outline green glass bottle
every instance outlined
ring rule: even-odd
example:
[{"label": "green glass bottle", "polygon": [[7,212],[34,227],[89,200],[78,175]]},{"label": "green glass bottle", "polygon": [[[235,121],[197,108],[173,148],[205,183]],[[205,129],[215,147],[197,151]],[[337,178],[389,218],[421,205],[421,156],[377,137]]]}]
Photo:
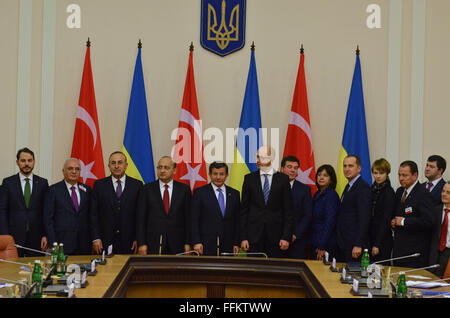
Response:
[{"label": "green glass bottle", "polygon": [[42,290],[43,286],[42,281],[42,271],[41,264],[39,260],[36,260],[34,265],[34,269],[32,275],[32,283],[36,283],[36,286],[33,293],[33,297],[36,298],[41,298],[42,296]]},{"label": "green glass bottle", "polygon": [[60,243],[58,251],[57,262],[57,276],[61,277],[65,275],[66,271],[66,266],[65,262],[66,260],[63,247],[63,243]]},{"label": "green glass bottle", "polygon": [[58,256],[58,245],[55,241],[53,244],[53,250],[51,255],[53,271],[52,270],[52,274],[57,274]]},{"label": "green glass bottle", "polygon": [[364,251],[361,260],[361,276],[363,277],[367,277],[368,275],[367,269],[370,264],[370,260],[369,256],[368,249],[364,249]]},{"label": "green glass bottle", "polygon": [[400,271],[397,283],[396,296],[396,298],[406,298],[407,296],[407,289],[405,277],[405,273]]}]

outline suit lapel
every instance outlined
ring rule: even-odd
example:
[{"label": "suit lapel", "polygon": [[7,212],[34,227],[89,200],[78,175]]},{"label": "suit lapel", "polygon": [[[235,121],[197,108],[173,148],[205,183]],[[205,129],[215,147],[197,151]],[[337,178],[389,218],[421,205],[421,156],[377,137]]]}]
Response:
[{"label": "suit lapel", "polygon": [[[173,179],[173,184],[172,195],[170,201],[169,207],[169,211],[168,215],[172,213],[174,204],[177,202],[180,196],[178,184]],[[165,212],[164,208],[164,204],[163,207],[163,211]],[[161,201],[162,203],[162,198]]]},{"label": "suit lapel", "polygon": [[215,202],[213,204],[215,207],[215,211],[216,215],[220,218],[223,218],[221,209],[213,187],[211,183],[210,182],[208,193],[209,191],[209,199],[211,202]]},{"label": "suit lapel", "polygon": [[30,199],[29,208],[33,207],[34,206],[33,204],[36,197],[36,194],[34,193],[37,193],[40,185],[39,179],[35,176],[37,175],[33,175],[33,185]]},{"label": "suit lapel", "polygon": [[18,174],[17,174],[15,179],[14,177],[14,187],[17,194],[18,194],[19,200],[21,203],[24,209],[26,208],[24,194],[21,186],[20,175]]},{"label": "suit lapel", "polygon": [[66,204],[71,207],[73,213],[75,214],[76,212],[76,210],[70,194],[69,195],[69,191],[64,180],[60,182],[60,191],[62,191],[62,197],[65,202],[66,200]]},{"label": "suit lapel", "polygon": [[[263,189],[262,188],[261,176],[260,171],[259,169],[254,175],[255,181],[255,183],[257,187],[257,191],[259,194],[260,199],[259,199],[262,204],[265,205]],[[270,192],[269,195],[270,197]]]}]

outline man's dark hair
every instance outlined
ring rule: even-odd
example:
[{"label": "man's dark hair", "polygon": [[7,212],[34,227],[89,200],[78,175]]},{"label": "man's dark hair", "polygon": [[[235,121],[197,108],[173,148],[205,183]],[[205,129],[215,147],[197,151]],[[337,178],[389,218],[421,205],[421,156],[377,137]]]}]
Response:
[{"label": "man's dark hair", "polygon": [[344,158],[353,158],[351,157],[355,158],[357,166],[361,167],[361,161],[360,157],[356,155],[351,154],[349,155],[348,155]]},{"label": "man's dark hair", "polygon": [[26,146],[25,148],[19,149],[16,156],[17,160],[19,160],[21,153],[26,153],[30,154],[33,158],[33,160],[35,159],[34,152],[28,148]]},{"label": "man's dark hair", "polygon": [[331,165],[327,164],[323,164],[325,165],[320,166],[317,171],[316,174],[315,182],[318,189],[320,189],[320,188],[317,181],[319,173],[325,170],[328,175],[329,175],[330,179],[330,183],[329,187],[332,189],[335,189],[337,184],[337,179],[336,174],[334,169]]},{"label": "man's dark hair", "polygon": [[214,169],[218,169],[225,168],[226,174],[228,174],[228,167],[226,163],[222,162],[218,162],[214,161],[216,162],[211,163],[209,167],[209,173],[212,174],[212,170]]},{"label": "man's dark hair", "polygon": [[437,165],[438,169],[443,169],[442,174],[445,172],[446,168],[446,161],[442,156],[438,155],[432,155],[426,160],[429,162],[437,162]]},{"label": "man's dark hair", "polygon": [[411,175],[412,174],[418,173],[418,168],[417,164],[414,161],[408,160],[403,162],[399,166],[403,168],[407,166],[410,168]]},{"label": "man's dark hair", "polygon": [[297,157],[290,155],[288,156],[287,156],[283,158],[281,163],[281,167],[285,167],[287,161],[292,162],[296,162],[299,166],[300,164],[299,159]]},{"label": "man's dark hair", "polygon": [[120,154],[124,156],[125,160],[125,162],[127,162],[127,158],[125,154],[121,151],[114,151],[114,152],[110,154],[109,159],[110,162],[112,156],[116,154]]}]

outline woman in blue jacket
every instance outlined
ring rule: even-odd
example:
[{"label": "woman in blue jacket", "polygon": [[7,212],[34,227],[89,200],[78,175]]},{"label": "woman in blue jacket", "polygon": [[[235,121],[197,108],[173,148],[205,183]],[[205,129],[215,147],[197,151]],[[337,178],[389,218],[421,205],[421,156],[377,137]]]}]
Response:
[{"label": "woman in blue jacket", "polygon": [[309,242],[311,246],[311,259],[323,260],[326,251],[329,253],[330,259],[336,256],[336,250],[337,246],[336,239],[336,225],[340,202],[339,196],[335,190],[337,182],[336,174],[334,168],[330,165],[323,165],[318,168],[316,175],[316,185],[318,189],[313,198],[313,214],[310,233],[310,238]]}]

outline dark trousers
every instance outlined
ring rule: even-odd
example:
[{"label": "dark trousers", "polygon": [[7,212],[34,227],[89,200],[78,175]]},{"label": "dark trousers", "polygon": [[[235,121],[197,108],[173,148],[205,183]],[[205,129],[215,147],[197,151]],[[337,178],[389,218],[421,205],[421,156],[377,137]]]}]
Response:
[{"label": "dark trousers", "polygon": [[361,251],[361,255],[356,259],[352,257],[352,252],[353,248],[349,249],[345,249],[339,248],[338,253],[337,261],[340,262],[350,263],[353,262],[360,262],[361,258],[362,253],[363,255],[363,250]]},{"label": "dark trousers", "polygon": [[[270,258],[286,258],[288,254],[287,255],[287,251],[282,251],[279,246],[279,240],[275,242],[268,239],[268,235],[266,229],[267,224],[264,229],[262,237],[256,242],[249,242],[250,246],[248,253],[265,253]],[[248,255],[251,257],[263,257],[265,256],[259,255]]]}]

